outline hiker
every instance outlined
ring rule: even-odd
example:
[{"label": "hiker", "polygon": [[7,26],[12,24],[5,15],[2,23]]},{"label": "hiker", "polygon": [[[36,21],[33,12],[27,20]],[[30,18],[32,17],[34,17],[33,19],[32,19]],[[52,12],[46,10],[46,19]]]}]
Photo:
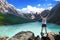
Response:
[{"label": "hiker", "polygon": [[[41,15],[40,14],[42,21],[42,27],[41,32],[41,36],[47,36],[47,29],[46,28],[47,24],[46,26],[47,19],[49,15],[49,14],[45,17],[44,17]],[[43,32],[44,28],[46,33],[44,34]]]},{"label": "hiker", "polygon": [[60,36],[60,31],[59,34]]}]

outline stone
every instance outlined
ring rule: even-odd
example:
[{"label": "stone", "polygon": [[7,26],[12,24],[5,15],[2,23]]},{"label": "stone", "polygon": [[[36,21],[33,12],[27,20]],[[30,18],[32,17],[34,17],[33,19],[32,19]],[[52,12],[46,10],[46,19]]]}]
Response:
[{"label": "stone", "polygon": [[16,35],[9,39],[9,40],[13,40],[11,39],[16,40],[28,40],[30,37],[30,39],[34,39],[34,37],[35,37],[33,32],[27,31],[23,31],[16,34]]},{"label": "stone", "polygon": [[51,32],[47,34],[49,35],[47,36],[51,39],[49,40],[55,40],[54,37],[55,33]]},{"label": "stone", "polygon": [[0,37],[0,40],[8,40],[6,39],[10,37],[4,36],[2,36],[4,37]]}]

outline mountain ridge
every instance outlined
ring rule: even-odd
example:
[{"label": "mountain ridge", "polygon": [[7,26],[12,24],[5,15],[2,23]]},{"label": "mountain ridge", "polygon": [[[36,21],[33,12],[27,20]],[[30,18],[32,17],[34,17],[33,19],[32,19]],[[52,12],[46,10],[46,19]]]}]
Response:
[{"label": "mountain ridge", "polygon": [[14,7],[7,2],[5,1],[7,0],[0,0],[0,23],[1,25],[5,25],[16,24],[20,24],[28,22],[32,22],[32,20],[28,20],[24,15],[25,14],[23,14]]},{"label": "mountain ridge", "polygon": [[50,14],[50,20],[48,20],[52,23],[59,24],[60,26],[60,3],[59,3],[51,9]]}]

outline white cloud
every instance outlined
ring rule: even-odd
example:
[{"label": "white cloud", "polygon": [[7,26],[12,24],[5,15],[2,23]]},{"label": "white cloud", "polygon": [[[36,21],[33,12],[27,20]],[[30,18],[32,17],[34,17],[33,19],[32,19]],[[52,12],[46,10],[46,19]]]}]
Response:
[{"label": "white cloud", "polygon": [[33,13],[40,12],[41,13],[44,9],[45,11],[45,8],[41,8],[33,7],[29,5],[28,4],[27,8],[23,8],[20,10],[24,13],[30,13],[32,10]]},{"label": "white cloud", "polygon": [[43,6],[48,6],[48,7],[53,5],[50,3],[47,4],[43,4]]},{"label": "white cloud", "polygon": [[53,0],[56,1],[60,1],[60,0]]},{"label": "white cloud", "polygon": [[16,10],[20,11],[22,10],[18,9]]},{"label": "white cloud", "polygon": [[39,7],[42,5],[40,4],[36,5]]},{"label": "white cloud", "polygon": [[52,6],[50,6],[46,8],[41,8],[33,7],[29,5],[25,8],[23,8],[22,7],[21,12],[26,13],[31,13],[32,10],[33,13],[37,13],[36,12],[40,13],[46,9],[51,10],[52,8]]},{"label": "white cloud", "polygon": [[[28,6],[26,8],[18,9],[13,6],[14,5],[9,4],[13,7],[14,7],[14,8],[22,13],[31,13],[31,11],[34,13],[38,12],[39,13],[40,13],[46,9],[51,10],[52,8],[52,6],[50,6],[46,8],[40,8],[34,7],[30,5],[26,5]],[[52,5],[50,4],[49,4],[47,5]],[[39,5],[40,7],[40,4]]]},{"label": "white cloud", "polygon": [[52,6],[51,6],[45,9],[51,10],[52,8]]},{"label": "white cloud", "polygon": [[47,5],[47,6],[51,6],[53,4],[50,3],[48,4]]}]

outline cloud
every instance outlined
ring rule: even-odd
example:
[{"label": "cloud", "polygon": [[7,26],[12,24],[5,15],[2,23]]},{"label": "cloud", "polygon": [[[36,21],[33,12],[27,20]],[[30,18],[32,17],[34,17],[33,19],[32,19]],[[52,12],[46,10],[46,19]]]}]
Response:
[{"label": "cloud", "polygon": [[53,0],[56,1],[60,1],[60,0]]},{"label": "cloud", "polygon": [[52,6],[52,3],[47,3],[49,4],[43,4],[43,6],[48,6],[46,7]]},{"label": "cloud", "polygon": [[[28,6],[26,8],[18,9],[13,6],[14,5],[9,4],[13,7],[14,7],[14,8],[22,13],[31,13],[31,11],[34,13],[38,12],[39,13],[40,13],[46,9],[51,10],[52,8],[52,6],[50,6],[46,8],[40,8],[34,7],[30,5],[26,5]],[[39,6],[41,5],[39,4],[38,4]],[[52,4],[47,4],[50,5]]]},{"label": "cloud", "polygon": [[[24,13],[31,13],[31,11],[34,13],[38,12],[39,13],[40,13],[46,9],[51,10],[52,8],[52,6],[50,6],[46,8],[39,8],[28,5],[26,8],[22,8],[20,11]],[[51,5],[50,3],[49,5]]]},{"label": "cloud", "polygon": [[42,5],[40,4],[36,5],[39,7]]},{"label": "cloud", "polygon": [[18,9],[16,10],[20,11],[22,10]]},{"label": "cloud", "polygon": [[32,10],[33,13],[40,12],[41,13],[44,9],[45,11],[45,8],[41,8],[33,7],[29,5],[25,8],[23,8],[20,10],[24,13],[30,13]]},{"label": "cloud", "polygon": [[51,6],[53,4],[50,3],[48,4],[47,5],[47,6]]},{"label": "cloud", "polygon": [[50,10],[54,7],[51,6],[47,8],[46,9]]}]

